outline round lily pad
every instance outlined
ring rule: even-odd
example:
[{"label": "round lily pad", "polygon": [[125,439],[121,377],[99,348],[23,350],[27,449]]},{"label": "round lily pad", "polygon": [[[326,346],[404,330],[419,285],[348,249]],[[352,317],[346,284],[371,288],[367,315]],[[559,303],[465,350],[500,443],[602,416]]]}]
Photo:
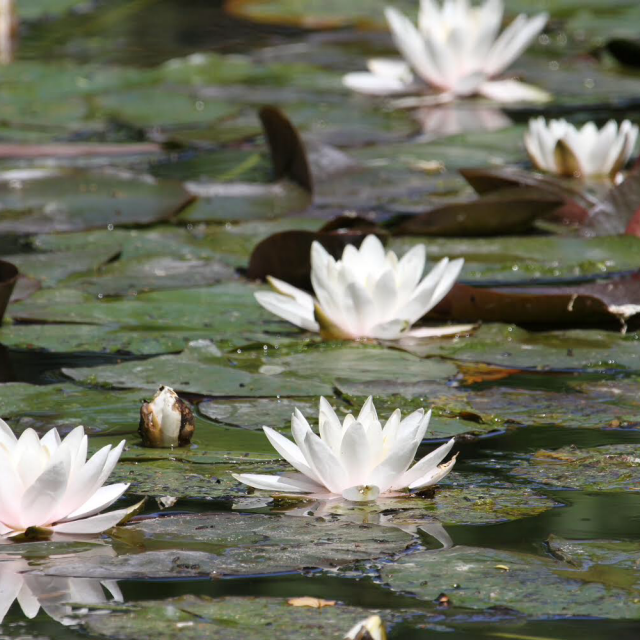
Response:
[{"label": "round lily pad", "polygon": [[382,557],[402,551],[414,540],[411,535],[399,530],[381,526],[330,522],[323,519],[265,515],[244,515],[230,513],[164,517],[137,522],[113,532],[121,554],[114,558],[66,558],[64,562],[48,561],[38,569],[48,575],[111,578],[168,578],[210,575],[250,575],[297,571],[307,568],[336,567],[362,560]]},{"label": "round lily pad", "polygon": [[636,618],[640,613],[636,590],[610,586],[605,575],[599,580],[587,579],[583,572],[568,564],[554,559],[494,549],[459,546],[446,550],[419,552],[405,557],[393,564],[384,565],[381,570],[382,579],[395,590],[412,592],[420,598],[431,601],[446,593],[451,605],[479,609],[491,607],[507,607],[535,617],[565,616],[591,616],[611,618]]},{"label": "round lily pad", "polygon": [[552,451],[539,451],[532,458],[512,470],[513,474],[531,481],[561,488],[569,488],[590,491],[615,491],[636,490],[640,482],[640,446],[628,445],[609,445],[585,449],[566,447]]}]

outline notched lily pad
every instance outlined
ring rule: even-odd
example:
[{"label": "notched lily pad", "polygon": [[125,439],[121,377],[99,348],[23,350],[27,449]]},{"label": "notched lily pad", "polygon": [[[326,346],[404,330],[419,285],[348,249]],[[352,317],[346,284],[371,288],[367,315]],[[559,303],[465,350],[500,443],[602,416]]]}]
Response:
[{"label": "notched lily pad", "polygon": [[604,575],[598,580],[585,579],[584,573],[566,563],[547,558],[500,550],[460,546],[445,551],[421,552],[409,555],[392,564],[384,565],[381,570],[382,578],[392,589],[412,592],[422,599],[432,601],[444,592],[449,596],[451,605],[479,609],[500,606],[514,609],[534,617],[569,616],[592,616],[608,618],[636,618],[640,613],[640,604],[635,589],[626,589],[610,583]]},{"label": "notched lily pad", "polygon": [[635,491],[640,485],[640,446],[624,444],[622,445],[607,445],[593,448],[581,449],[571,446],[551,451],[543,450],[539,451],[530,459],[511,471],[514,475],[535,482],[562,488],[568,488],[589,491]]},{"label": "notched lily pad", "polygon": [[63,562],[51,561],[42,565],[39,570],[48,575],[112,578],[168,578],[212,575],[250,575],[297,571],[306,568],[332,568],[364,560],[382,557],[403,551],[413,540],[412,536],[400,530],[377,526],[330,522],[319,518],[296,518],[283,516],[219,513],[212,515],[177,516],[144,520],[118,529],[114,535],[123,554],[112,559],[94,558],[78,561],[68,558]]}]

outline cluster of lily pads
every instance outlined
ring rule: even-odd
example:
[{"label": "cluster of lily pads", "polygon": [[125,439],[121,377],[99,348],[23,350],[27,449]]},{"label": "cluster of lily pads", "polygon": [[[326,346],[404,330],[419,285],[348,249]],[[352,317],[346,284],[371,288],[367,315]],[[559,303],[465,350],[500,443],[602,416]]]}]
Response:
[{"label": "cluster of lily pads", "polygon": [[[441,482],[453,469],[457,456],[443,462],[455,446],[454,437],[415,462],[416,454],[425,436],[432,413],[415,407],[424,394],[425,381],[416,379],[424,368],[412,367],[405,354],[389,349],[371,378],[340,381],[340,392],[352,397],[369,395],[356,416],[350,412],[341,418],[325,397],[320,398],[317,435],[300,409],[309,410],[309,405],[283,402],[291,416],[292,441],[272,427],[262,427],[268,442],[293,470],[267,457],[242,473],[229,463],[221,479],[208,478],[184,494],[204,499],[214,494],[214,483],[229,483],[231,478],[283,501],[289,499],[314,501],[295,510],[301,514],[325,515],[328,519],[322,533],[329,536],[332,525],[338,538],[343,532],[330,519],[343,514],[344,502],[358,503],[379,526],[391,525],[403,532],[416,533],[416,522],[448,548],[453,543],[437,521],[428,526],[423,523],[425,501],[416,495]],[[423,244],[410,244],[405,254],[384,248],[384,235],[376,226],[371,233],[358,233],[355,245],[346,240],[341,253],[323,244],[317,232],[303,257],[310,265],[302,277],[310,286],[296,286],[277,274],[263,273],[274,291],[259,290],[240,300],[234,287],[213,292],[212,315],[216,313],[217,296],[230,298],[229,333],[254,330],[259,349],[269,350],[263,334],[238,319],[247,305],[253,304],[307,332],[319,334],[326,341],[356,341],[350,356],[362,362],[392,346],[420,356],[431,354],[473,360],[464,342],[434,342],[430,339],[474,334],[479,344],[484,339],[493,348],[487,365],[516,366],[535,358],[536,340],[519,342],[518,330],[510,327],[504,339],[523,348],[515,355],[503,353],[499,326],[479,326],[475,320],[465,324],[443,324],[436,313],[452,291],[466,262],[463,258],[450,259],[437,250],[441,258],[425,276],[427,250]],[[480,96],[497,102],[542,101],[550,99],[548,92],[502,76],[505,70],[544,29],[548,15],[519,16],[500,34],[504,8],[501,0],[487,0],[478,7],[465,0],[421,0],[417,27],[399,11],[389,7],[385,13],[394,42],[405,61],[374,58],[368,62],[369,73],[353,72],[343,77],[344,86],[370,96],[392,98],[391,106],[404,108],[439,106],[460,99]],[[61,438],[55,427],[40,438],[33,428],[25,428],[18,439],[7,424],[0,420],[0,542],[17,544],[31,538],[97,535],[131,519],[134,508],[106,511],[134,484],[138,493],[147,479],[135,456],[125,461],[127,480],[115,469],[126,443],[105,446],[88,458],[88,440],[81,426]],[[204,403],[199,408],[204,414],[204,405],[216,418],[243,409],[241,396],[275,395],[288,361],[304,367],[305,354],[294,351],[310,338],[295,331],[284,337],[291,351],[280,362],[276,359],[260,366],[261,381],[250,366],[233,369],[236,363],[223,369],[221,353],[206,339],[209,326],[203,325],[184,353],[116,365],[121,368],[112,373],[108,366],[64,371],[78,382],[121,385],[117,375],[127,375],[149,387],[164,383],[152,399],[141,404],[139,431],[144,447],[188,448],[195,429],[194,415],[189,405],[169,385],[174,366],[219,368],[222,387],[214,392],[237,399]],[[624,184],[624,168],[633,153],[639,130],[627,120],[609,122],[599,130],[591,121],[579,129],[563,120],[546,120],[540,117],[530,120],[524,142],[534,167],[543,172],[569,178],[607,178],[615,184]],[[42,606],[63,623],[73,623],[67,600],[52,600],[51,590],[38,583],[38,576],[23,573],[29,568],[24,560],[2,562],[11,587],[0,598],[0,622],[15,597],[29,617]],[[53,303],[59,316],[51,316],[45,289],[41,309],[39,300],[22,306],[12,318],[37,321],[44,316],[55,322],[77,322],[79,340],[83,330],[102,336],[102,328],[92,325],[96,302],[69,290]],[[113,579],[75,578],[55,559],[49,567],[58,580],[68,580],[64,588],[81,602],[106,603],[104,587],[116,602],[123,599]],[[406,366],[394,389],[413,400],[410,413],[403,418],[400,409],[385,402],[386,421],[380,418],[374,404],[375,386],[392,360],[396,372]],[[302,380],[291,380],[291,397],[330,394],[333,386],[316,369],[318,360],[312,360]],[[185,550],[176,565],[188,575],[224,574],[224,566],[208,566],[203,554]],[[345,636],[353,640],[377,640],[386,637],[380,617],[374,616],[355,625]],[[177,211],[193,204],[194,197],[225,194],[233,190],[190,183],[188,196],[171,191]],[[455,551],[459,573],[476,554],[487,565],[508,572],[495,553],[464,548]],[[437,561],[420,557],[414,570],[407,559],[408,577],[401,588],[427,592],[421,575]],[[115,273],[112,281],[84,282],[87,290],[100,296],[122,293],[122,282]],[[23,185],[32,177],[27,170],[5,176],[10,195],[20,203]],[[549,561],[538,559],[535,569],[552,591],[563,587]],[[640,306],[632,301],[620,305],[617,300],[606,304],[606,310],[625,321],[640,311]],[[552,471],[524,463],[513,473],[545,483]],[[490,423],[477,407],[465,407],[451,412],[483,425]],[[491,486],[488,497],[479,497],[488,510],[493,510],[492,496],[502,492],[512,500],[513,487]],[[112,536],[143,535],[156,524],[142,521]],[[150,298],[140,303],[151,305],[141,324],[153,325],[156,310],[168,305]],[[144,277],[163,277],[163,264],[141,261]],[[557,306],[572,312],[579,295],[567,290]],[[527,492],[533,511],[547,509],[554,502]],[[588,592],[580,602],[580,612],[588,612],[599,594]],[[115,244],[103,248],[102,262],[109,263],[121,251]],[[568,369],[582,355],[560,346]],[[110,558],[92,555],[88,564],[104,571]],[[195,394],[214,393],[202,379],[189,390]],[[6,329],[6,336],[32,331],[35,326],[19,325]],[[447,360],[430,363],[435,373],[439,366],[447,377],[452,369]],[[176,471],[160,465],[154,486],[162,486],[163,476]],[[451,388],[439,404],[463,402]],[[447,490],[459,510],[463,487]],[[37,240],[50,248],[64,246],[64,240],[48,240],[42,236]],[[263,422],[256,404],[249,404],[250,420]],[[582,459],[568,451],[562,461],[580,466]],[[242,362],[244,344],[232,344],[230,351]],[[187,535],[198,536],[198,522],[187,520]],[[393,585],[396,571],[392,565],[384,569],[384,578]],[[175,577],[175,563],[153,574]],[[141,557],[126,560],[136,571],[147,561]],[[558,541],[553,547],[573,558],[566,542]],[[218,526],[233,529],[240,520],[229,517]],[[228,265],[222,265],[220,279],[236,276]],[[386,512],[399,504],[406,512],[402,518]],[[526,568],[526,563],[514,552],[511,566]],[[67,222],[52,214],[50,231]],[[604,339],[594,350],[609,355],[609,346]],[[332,371],[332,353],[328,348],[323,366]],[[127,249],[136,260],[138,250],[135,237]],[[185,219],[197,222],[203,211],[190,212]],[[23,221],[7,220],[8,229],[19,229]],[[478,374],[474,369],[467,375],[510,375],[503,371]],[[119,567],[108,565],[106,573],[117,578]],[[530,302],[523,298],[520,309],[526,317]],[[595,360],[589,351],[582,360],[592,367]],[[506,505],[500,515],[517,511],[518,506]],[[55,173],[40,175],[38,179],[57,181]],[[588,337],[581,336],[580,348],[590,349]],[[625,357],[625,344],[617,345],[621,362]],[[428,313],[437,321],[427,325],[421,322]],[[120,481],[105,485],[114,470]],[[274,562],[267,566],[274,571],[287,570]],[[139,210],[135,223],[149,222]],[[492,298],[485,307],[493,308],[501,301]],[[260,473],[266,465],[273,467],[274,474]],[[409,544],[406,538],[399,539],[398,550]],[[151,242],[164,242],[160,231]],[[189,626],[193,622],[180,619],[176,624]],[[583,407],[584,414],[593,412],[593,405]],[[204,298],[194,302],[201,311]],[[117,180],[128,181],[131,177],[119,175]],[[87,265],[97,257],[86,255]],[[351,372],[346,366],[343,377],[348,378]],[[296,177],[303,184],[310,176]],[[212,462],[201,452],[203,463]],[[167,505],[176,497],[165,496]],[[254,524],[247,523],[248,537]],[[609,413],[601,408],[598,418]],[[621,468],[628,463],[620,457]],[[275,194],[280,185],[272,185]]]}]

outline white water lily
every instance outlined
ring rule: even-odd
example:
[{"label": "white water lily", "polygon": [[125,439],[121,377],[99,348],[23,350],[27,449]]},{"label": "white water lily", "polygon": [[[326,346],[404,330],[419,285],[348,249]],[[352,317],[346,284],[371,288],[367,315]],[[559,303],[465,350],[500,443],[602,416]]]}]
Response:
[{"label": "white water lily", "polygon": [[638,126],[632,124],[628,119],[619,124],[610,119],[600,130],[593,122],[588,122],[579,129],[563,119],[552,119],[547,122],[542,116],[530,120],[524,139],[526,149],[534,165],[539,170],[559,175],[575,177],[604,176],[615,177],[628,161],[634,149],[638,135]]},{"label": "white water lily", "polygon": [[529,18],[523,14],[518,15],[503,32],[499,34],[504,11],[503,0],[486,0],[481,6],[474,6],[467,0],[446,0],[440,5],[434,0],[421,0],[417,28],[404,14],[392,7],[387,7],[385,13],[395,45],[405,60],[372,59],[368,63],[369,72],[348,73],[342,80],[347,87],[365,94],[378,95],[409,94],[419,92],[427,85],[438,93],[441,101],[478,94],[499,102],[528,101],[544,101],[550,99],[549,94],[540,89],[512,79],[496,80],[525,50],[542,31],[548,19],[546,12]]},{"label": "white water lily", "polygon": [[359,249],[352,245],[345,246],[341,260],[337,261],[317,242],[313,243],[311,251],[311,280],[316,298],[301,290],[275,278],[267,278],[275,292],[259,292],[254,295],[264,308],[299,327],[310,331],[321,332],[327,338],[349,339],[368,338],[394,340],[406,335],[427,336],[448,335],[471,329],[469,325],[420,329],[408,332],[412,325],[440,302],[453,286],[464,263],[463,259],[450,260],[445,257],[422,279],[426,258],[425,245],[414,246],[400,261],[394,252],[385,253],[383,245],[375,235],[368,235]]},{"label": "white water lily", "polygon": [[192,411],[186,403],[180,399],[173,389],[167,386],[161,386],[150,402],[143,402],[140,411],[139,432],[145,446],[152,447],[168,447],[185,446],[189,444],[195,430],[195,423]]},{"label": "white water lily", "polygon": [[30,528],[46,529],[63,534],[98,534],[116,525],[127,514],[127,509],[100,514],[124,494],[129,485],[124,483],[103,486],[118,461],[124,446],[124,440],[114,449],[109,445],[102,448],[87,461],[88,440],[81,425],[74,429],[61,441],[57,429],[51,429],[41,440],[33,429],[26,429],[18,439],[6,423],[0,419],[0,537],[12,537]]},{"label": "white water lily", "polygon": [[0,560],[0,625],[2,623],[13,602],[17,601],[23,613],[27,618],[32,619],[42,610],[53,619],[66,626],[76,624],[78,619],[73,617],[74,609],[70,603],[81,605],[96,605],[105,604],[109,601],[105,589],[115,602],[123,602],[123,596],[116,582],[112,580],[44,576],[29,572],[33,569],[23,558]]},{"label": "white water lily", "polygon": [[344,640],[387,640],[386,630],[382,620],[379,615],[374,615],[358,623],[345,635]]},{"label": "white water lily", "polygon": [[340,496],[352,502],[367,502],[375,500],[380,496],[403,490],[418,490],[437,483],[449,473],[455,464],[455,457],[445,464],[439,464],[453,448],[453,438],[410,467],[427,429],[431,414],[419,409],[402,420],[400,410],[396,409],[382,428],[373,401],[369,396],[356,419],[352,414],[347,415],[342,423],[326,399],[320,398],[319,419],[319,436],[314,433],[302,413],[296,409],[292,416],[291,429],[295,443],[268,427],[263,427],[265,434],[276,451],[300,473],[278,476],[251,474],[233,474],[236,479],[257,489],[288,493],[299,493],[326,498]]}]

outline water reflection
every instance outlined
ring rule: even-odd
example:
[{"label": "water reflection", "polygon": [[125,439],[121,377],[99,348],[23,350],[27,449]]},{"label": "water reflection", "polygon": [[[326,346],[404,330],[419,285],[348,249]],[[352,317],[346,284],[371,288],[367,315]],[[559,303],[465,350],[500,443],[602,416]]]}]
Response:
[{"label": "water reflection", "polygon": [[[358,524],[369,524],[400,529],[414,536],[425,534],[435,539],[444,550],[453,546],[453,541],[441,523],[435,519],[406,504],[407,500],[402,503],[395,504],[393,499],[384,500],[373,503],[357,504],[338,498],[329,500],[307,501],[303,506],[293,507],[288,506],[271,508],[273,512],[281,512],[287,515],[297,517],[319,517],[328,518],[333,520]],[[273,507],[273,501],[269,498],[250,498],[237,500],[234,504],[234,510],[242,510]]]},{"label": "water reflection", "polygon": [[54,577],[33,573],[38,570],[29,565],[28,561],[22,558],[16,559],[10,556],[0,556],[0,625],[2,623],[12,605],[16,600],[26,618],[33,619],[41,609],[54,620],[66,626],[77,623],[72,616],[82,611],[82,605],[94,605],[105,604],[110,601],[123,602],[123,597],[116,581],[84,578]]},{"label": "water reflection", "polygon": [[456,104],[423,107],[414,111],[414,118],[419,122],[426,139],[439,138],[464,133],[498,131],[512,125],[512,121],[502,110],[491,107],[481,107]]}]

